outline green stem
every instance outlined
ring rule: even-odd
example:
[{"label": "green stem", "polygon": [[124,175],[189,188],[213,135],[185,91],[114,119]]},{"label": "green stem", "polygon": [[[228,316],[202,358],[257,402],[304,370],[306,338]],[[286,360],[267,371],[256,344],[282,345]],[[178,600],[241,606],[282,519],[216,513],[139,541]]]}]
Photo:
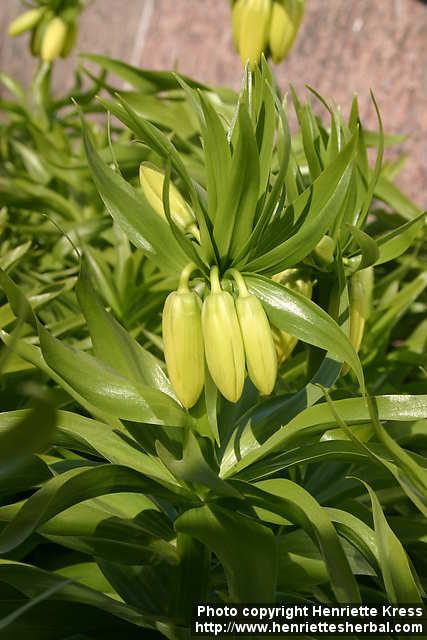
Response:
[{"label": "green stem", "polygon": [[214,266],[211,270],[210,276],[211,288],[211,292],[215,294],[220,293],[222,292],[219,276],[219,270],[218,266]]},{"label": "green stem", "polygon": [[181,293],[185,293],[189,292],[189,280],[192,273],[197,267],[194,263],[189,263],[183,270],[181,274],[179,283],[178,292]]},{"label": "green stem", "polygon": [[230,269],[230,273],[234,279],[238,288],[240,298],[241,297],[247,297],[250,295],[244,280],[240,272],[235,269]]}]

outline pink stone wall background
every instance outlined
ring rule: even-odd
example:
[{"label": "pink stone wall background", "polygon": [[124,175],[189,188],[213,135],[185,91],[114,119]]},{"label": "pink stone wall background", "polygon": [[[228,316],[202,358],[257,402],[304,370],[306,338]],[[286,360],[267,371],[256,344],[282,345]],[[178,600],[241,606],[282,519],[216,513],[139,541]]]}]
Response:
[{"label": "pink stone wall background", "polygon": [[[305,83],[312,85],[328,99],[334,99],[346,114],[354,92],[359,94],[363,119],[371,126],[375,126],[375,116],[369,100],[369,88],[373,89],[380,106],[386,130],[391,133],[405,133],[409,138],[399,149],[411,154],[398,182],[421,207],[427,207],[427,3],[417,0],[307,0],[306,16],[297,42],[289,58],[277,68],[277,74],[283,89],[289,80],[302,92]],[[154,69],[167,69],[174,67],[207,83],[239,86],[241,74],[240,63],[232,47],[229,20],[230,11],[228,0],[92,0],[82,19],[77,51],[90,51],[121,58],[130,63]],[[12,40],[6,36],[7,25],[21,10],[20,0],[0,0],[0,68],[23,82],[29,82],[34,64],[27,51],[26,36]],[[57,87],[70,84],[75,55],[71,61],[59,62],[55,71]]]}]

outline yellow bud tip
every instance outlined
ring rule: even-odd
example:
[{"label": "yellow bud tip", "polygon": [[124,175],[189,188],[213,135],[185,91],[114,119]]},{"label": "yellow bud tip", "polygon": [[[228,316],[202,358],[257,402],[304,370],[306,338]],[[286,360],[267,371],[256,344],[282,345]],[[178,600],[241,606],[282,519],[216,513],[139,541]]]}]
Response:
[{"label": "yellow bud tip", "polygon": [[68,29],[66,23],[59,17],[54,17],[48,25],[44,34],[42,42],[40,54],[43,61],[47,62],[51,62],[60,56],[66,42]]},{"label": "yellow bud tip", "polygon": [[238,37],[238,47],[241,59],[244,65],[248,62],[253,70],[259,63],[263,52],[266,48],[268,41],[268,36],[272,9],[271,0],[246,0],[241,9],[239,20],[240,27]]},{"label": "yellow bud tip", "polygon": [[[140,165],[139,177],[141,186],[145,196],[151,206],[157,214],[166,219],[166,215],[163,200],[163,189],[165,176],[155,165],[145,162]],[[200,234],[196,224],[194,213],[174,184],[170,181],[169,188],[169,207],[173,221],[185,231],[192,233],[199,241]]]},{"label": "yellow bud tip", "polygon": [[20,35],[25,32],[32,29],[37,25],[41,18],[44,12],[44,6],[39,8],[30,10],[25,12],[20,15],[9,25],[8,34],[13,37]]}]

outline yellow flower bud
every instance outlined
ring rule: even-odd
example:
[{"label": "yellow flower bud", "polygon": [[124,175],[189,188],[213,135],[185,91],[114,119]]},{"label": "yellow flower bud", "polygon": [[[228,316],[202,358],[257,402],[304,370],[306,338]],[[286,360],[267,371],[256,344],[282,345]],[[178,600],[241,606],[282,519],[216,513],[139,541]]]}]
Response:
[{"label": "yellow flower bud", "polygon": [[8,34],[13,37],[20,35],[26,31],[31,30],[37,25],[41,18],[44,12],[44,6],[39,8],[33,9],[25,12],[20,15],[9,25]]},{"label": "yellow flower bud", "polygon": [[222,290],[219,282],[218,267],[213,267],[211,274],[211,292],[205,299],[202,309],[202,325],[206,359],[210,373],[215,384],[224,397],[231,402],[237,402],[241,396],[243,389],[245,374],[245,358],[243,342],[233,297],[230,293]]},{"label": "yellow flower bud", "polygon": [[[165,176],[156,166],[145,162],[140,165],[140,170],[139,174],[141,186],[148,201],[152,208],[161,216],[166,218],[163,202],[163,188]],[[200,237],[199,231],[195,223],[195,218],[193,212],[178,190],[172,182],[170,182],[169,189],[169,201],[171,216],[175,223],[184,230],[191,232],[198,240]]]},{"label": "yellow flower bud", "polygon": [[274,342],[268,319],[261,303],[256,296],[249,294],[244,286],[236,302],[237,313],[243,339],[248,373],[251,380],[262,395],[269,395],[274,387],[277,375],[277,360]]},{"label": "yellow flower bud", "polygon": [[272,334],[276,351],[276,355],[279,365],[286,361],[292,353],[298,342],[298,338],[291,335],[285,331],[280,330],[276,327],[272,327]]},{"label": "yellow flower bud", "polygon": [[261,56],[267,45],[271,14],[271,0],[247,0],[241,10],[240,19],[239,45],[238,47],[240,56],[243,64],[249,63],[253,70],[260,62]]},{"label": "yellow flower bud", "polygon": [[242,11],[247,0],[237,0],[232,9],[232,36],[234,45],[237,50],[239,49],[239,41],[241,26],[241,21]]},{"label": "yellow flower bud", "polygon": [[[360,349],[363,338],[366,320],[369,316],[370,311],[373,282],[373,267],[368,267],[353,274],[351,278],[349,290],[349,312],[350,332],[349,339],[357,353]],[[351,369],[346,363],[341,371],[344,375]]]},{"label": "yellow flower bud", "polygon": [[43,36],[40,53],[43,61],[47,62],[51,62],[61,55],[63,49],[66,41],[68,29],[66,23],[59,17],[54,17],[48,25]]},{"label": "yellow flower bud", "polygon": [[294,41],[300,25],[304,8],[304,0],[275,0],[273,4],[269,35],[269,46],[273,62],[277,64],[285,58],[289,51]]},{"label": "yellow flower bud", "polygon": [[[304,277],[300,270],[296,269],[287,269],[272,277],[273,280],[280,283],[294,291],[296,291],[308,298],[311,298],[312,292],[312,282]],[[285,362],[290,356],[298,343],[298,339],[287,332],[273,326],[273,337],[279,364]]]},{"label": "yellow flower bud", "polygon": [[170,380],[176,395],[184,407],[191,408],[198,401],[204,385],[204,351],[201,322],[201,302],[197,295],[189,289],[185,281],[189,274],[184,270],[179,290],[168,295],[164,307],[162,321],[162,328],[165,359]]}]

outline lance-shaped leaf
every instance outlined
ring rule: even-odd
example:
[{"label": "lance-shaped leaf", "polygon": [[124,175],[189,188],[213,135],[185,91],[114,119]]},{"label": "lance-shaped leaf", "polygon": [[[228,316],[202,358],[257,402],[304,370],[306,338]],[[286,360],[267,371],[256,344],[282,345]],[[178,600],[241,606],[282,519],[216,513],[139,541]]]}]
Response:
[{"label": "lance-shaped leaf", "polygon": [[[324,403],[302,410],[292,419],[261,444],[252,441],[252,450],[250,451],[230,468],[225,467],[222,476],[227,477],[233,474],[277,450],[287,447],[298,439],[321,433],[334,427],[339,428],[340,426],[328,403]],[[406,395],[376,396],[376,403],[380,420],[403,421],[413,421],[427,416],[427,395],[416,396]],[[349,425],[370,422],[370,415],[367,403],[365,398],[356,398],[335,401],[334,405],[339,416]]]},{"label": "lance-shaped leaf", "polygon": [[[26,501],[16,515],[0,533],[0,553],[5,554],[20,545],[35,531],[42,525],[58,514],[73,506],[86,500],[107,494],[129,492],[153,494],[160,498],[176,500],[179,496],[157,482],[131,469],[117,465],[108,464],[91,467],[81,467],[67,471],[49,480],[35,493]],[[164,474],[159,480],[165,484]],[[170,485],[174,482],[172,477]]]},{"label": "lance-shaped leaf", "polygon": [[63,343],[52,336],[39,324],[39,337],[43,356],[47,364],[68,384],[84,398],[101,410],[120,418],[138,422],[144,422],[182,426],[189,423],[190,418],[170,396],[148,386],[131,382],[109,366],[93,356]]},{"label": "lance-shaped leaf", "polygon": [[364,388],[363,372],[357,355],[348,338],[333,319],[323,309],[301,294],[264,277],[250,274],[244,277],[250,292],[261,300],[269,318],[273,325],[308,343],[316,346],[329,352],[343,362],[349,363],[358,376],[360,387]]},{"label": "lance-shaped leaf", "polygon": [[318,546],[326,565],[331,581],[331,585],[336,597],[339,602],[360,602],[360,596],[358,587],[350,568],[337,534],[326,512],[306,490],[290,480],[282,479],[259,481],[253,488],[249,485],[237,484],[242,493],[248,497],[253,505],[273,512],[300,525],[312,538]]},{"label": "lance-shaped leaf", "polygon": [[423,213],[386,234],[377,240],[379,248],[379,256],[375,264],[378,265],[393,260],[406,252],[425,226],[427,217],[427,211]]},{"label": "lance-shaped leaf", "polygon": [[54,409],[46,399],[41,398],[37,400],[33,409],[14,424],[4,429],[0,425],[0,477],[7,475],[12,471],[21,466],[32,454],[42,452],[50,442],[51,437],[55,426],[56,416]]},{"label": "lance-shaped leaf", "polygon": [[273,532],[259,522],[214,505],[206,505],[199,508],[188,510],[178,517],[175,523],[176,530],[192,536],[204,544],[216,554],[224,568],[227,578],[230,600],[236,602],[272,602],[274,598],[277,576],[277,550]]},{"label": "lance-shaped leaf", "polygon": [[312,184],[285,209],[283,216],[291,211],[295,222],[294,234],[283,242],[280,237],[275,239],[275,247],[264,254],[255,257],[244,267],[249,271],[268,274],[272,275],[296,264],[308,255],[314,248],[332,224],[344,203],[353,167],[353,163],[357,139],[355,135],[337,156],[333,163],[326,168]]},{"label": "lance-shaped leaf", "polygon": [[[50,599],[56,602],[56,606],[60,606],[60,601],[67,601],[70,607],[72,603],[81,603],[100,610],[105,615],[111,615],[131,623],[140,627],[149,626],[144,620],[143,616],[133,608],[106,596],[98,591],[76,583],[65,584],[62,576],[39,569],[27,564],[17,562],[10,560],[0,559],[0,578],[2,583],[8,584],[22,593],[28,598],[34,598],[39,596],[52,588]],[[75,631],[76,626],[67,629],[69,633]],[[59,620],[55,620],[56,624],[60,624]],[[50,604],[50,610],[55,608]],[[61,585],[60,589],[53,589]],[[49,635],[49,639],[55,636]],[[112,620],[110,616],[110,625]]]},{"label": "lance-shaped leaf", "polygon": [[87,267],[84,262],[76,288],[76,292],[80,306],[86,319],[91,336],[95,356],[113,368],[121,375],[137,383],[153,387],[173,397],[170,384],[158,360],[138,343],[115,319],[112,315],[105,310],[95,290],[92,285]]},{"label": "lance-shaped leaf", "polygon": [[91,143],[86,126],[83,125],[85,147],[89,164],[95,184],[106,207],[112,217],[127,234],[129,238],[135,246],[142,247],[146,252],[161,269],[175,275],[181,271],[189,261],[174,237],[168,224],[152,208],[142,193],[137,193],[134,188],[112,169],[102,161]]},{"label": "lance-shaped leaf", "polygon": [[[180,86],[175,73],[168,71],[155,71],[144,69],[127,64],[120,60],[97,54],[83,53],[81,57],[97,64],[102,68],[116,75],[123,80],[131,84],[141,93],[145,94],[149,94],[178,89]],[[206,85],[197,82],[186,76],[181,76],[189,86],[207,89]]]},{"label": "lance-shaped leaf", "polygon": [[372,505],[375,530],[377,537],[380,564],[386,590],[388,597],[390,601],[397,604],[414,603],[422,603],[421,595],[413,575],[409,562],[408,557],[400,541],[389,525],[384,514],[380,503],[375,493],[372,489],[366,482],[362,481],[369,493]]},{"label": "lance-shaped leaf", "polygon": [[241,103],[238,111],[237,128],[238,134],[236,147],[232,156],[229,174],[225,191],[226,195],[221,202],[221,206],[216,213],[214,227],[214,237],[222,259],[225,259],[229,254],[234,255],[238,253],[249,238],[252,228],[258,197],[260,175],[259,174],[259,160],[256,140],[252,124],[246,105]]}]

